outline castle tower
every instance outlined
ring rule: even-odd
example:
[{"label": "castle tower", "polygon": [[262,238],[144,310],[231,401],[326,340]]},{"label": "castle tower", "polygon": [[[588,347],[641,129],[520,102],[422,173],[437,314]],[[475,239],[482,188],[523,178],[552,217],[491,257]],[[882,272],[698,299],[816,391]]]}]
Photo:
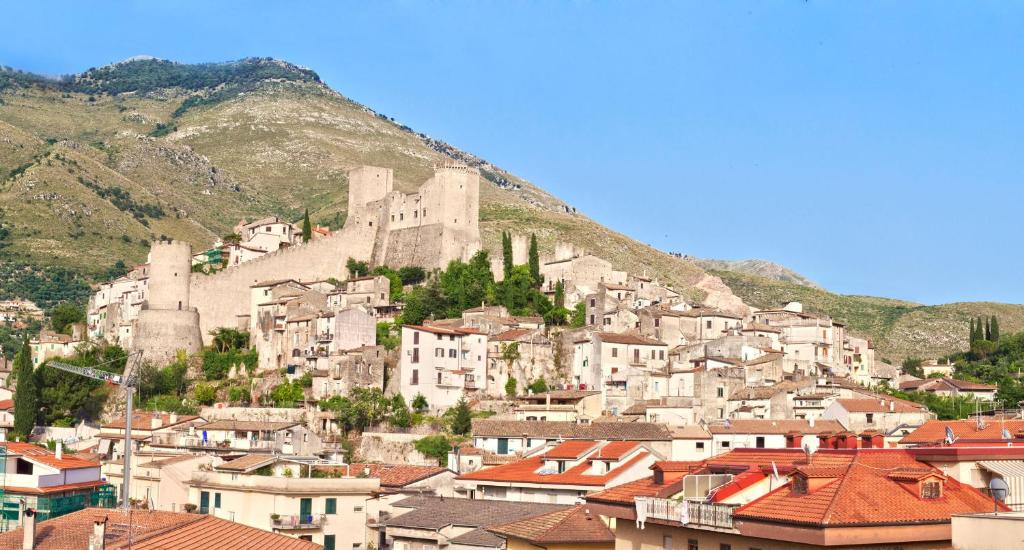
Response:
[{"label": "castle tower", "polygon": [[457,259],[466,260],[480,249],[479,216],[479,171],[460,163],[447,162],[436,167],[433,179],[438,190],[442,215],[440,221],[446,235],[442,245],[442,255],[446,260]]},{"label": "castle tower", "polygon": [[365,223],[365,219],[361,219],[367,215],[364,208],[368,203],[384,199],[394,188],[393,169],[370,166],[361,166],[348,171],[349,188],[348,219],[355,219],[357,223]]},{"label": "castle tower", "polygon": [[158,241],[153,244],[150,253],[150,277],[148,287],[149,296],[134,323],[131,348],[143,351],[143,358],[157,365],[163,365],[173,360],[179,349],[191,354],[201,351],[202,343],[198,311],[190,306],[191,245],[178,241]]},{"label": "castle tower", "polygon": [[191,246],[187,243],[176,241],[157,241],[152,245],[149,257],[149,261],[151,268],[148,287],[149,291],[148,305],[149,309],[172,310],[189,310],[189,284],[191,273]]}]

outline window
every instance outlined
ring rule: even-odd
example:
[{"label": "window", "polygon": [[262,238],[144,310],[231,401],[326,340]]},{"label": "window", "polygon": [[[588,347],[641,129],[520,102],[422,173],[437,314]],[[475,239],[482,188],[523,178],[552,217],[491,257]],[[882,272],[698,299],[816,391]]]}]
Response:
[{"label": "window", "polygon": [[337,506],[337,498],[326,498],[325,503],[325,514],[336,514]]},{"label": "window", "polygon": [[418,371],[419,370],[416,369],[412,370],[412,378],[410,384],[413,385],[418,385]]},{"label": "window", "polygon": [[792,492],[795,494],[806,494],[808,489],[807,484],[807,479],[803,477],[798,476],[793,479]]},{"label": "window", "polygon": [[[656,327],[660,327],[660,320],[659,318],[655,318],[654,321],[654,326]],[[669,538],[670,540],[670,537]]]},{"label": "window", "polygon": [[664,350],[659,350],[659,360],[664,360],[665,358],[665,354]]},{"label": "window", "polygon": [[720,398],[724,397],[724,388],[722,387],[717,387],[716,390],[716,395],[719,399]]},{"label": "window", "polygon": [[419,343],[419,332],[414,332],[413,335],[413,343],[414,345],[418,345]]},{"label": "window", "polygon": [[706,327],[707,329],[711,329],[712,327],[712,322],[711,320],[707,320],[706,323]]},{"label": "window", "polygon": [[221,508],[221,493],[214,493],[214,508],[218,508],[217,509]]},{"label": "window", "polygon": [[325,550],[335,550],[336,546],[335,535],[331,534],[332,535],[325,535],[324,538],[324,546],[323,544]]},{"label": "window", "polygon": [[703,442],[696,442],[695,445],[697,450],[703,450],[705,447],[705,443]]},{"label": "window", "polygon": [[724,441],[720,443],[723,448],[729,448],[730,446],[730,442],[728,441]]},{"label": "window", "polygon": [[413,348],[412,353],[412,358],[411,362],[414,363],[418,363],[419,361],[419,348]]},{"label": "window", "polygon": [[874,417],[873,413],[866,413],[866,421],[869,425],[874,423]]},{"label": "window", "polygon": [[921,484],[921,499],[936,499],[941,497],[941,483],[937,481],[928,481]]},{"label": "window", "polygon": [[726,543],[721,543],[720,546],[720,550],[731,550],[731,545]]},{"label": "window", "polygon": [[614,347],[612,347],[611,351],[611,355],[613,358],[617,358],[618,356],[618,349]]},{"label": "window", "polygon": [[455,349],[449,349],[448,351],[449,353],[448,354],[449,358],[456,358],[457,356],[457,350]]},{"label": "window", "polygon": [[596,304],[596,300],[592,298],[590,301],[590,307],[595,307]]},{"label": "window", "polygon": [[757,436],[755,439],[755,447],[758,448],[765,448],[765,437],[763,436]]},{"label": "window", "polygon": [[687,549],[690,550],[699,550],[699,545],[698,540],[694,539],[689,539],[688,542]]},{"label": "window", "polygon": [[663,543],[662,548],[666,550],[673,550],[673,544],[672,537],[667,535],[663,537]]},{"label": "window", "polygon": [[439,372],[437,374],[437,384],[440,385],[442,381],[442,374],[443,373]]}]

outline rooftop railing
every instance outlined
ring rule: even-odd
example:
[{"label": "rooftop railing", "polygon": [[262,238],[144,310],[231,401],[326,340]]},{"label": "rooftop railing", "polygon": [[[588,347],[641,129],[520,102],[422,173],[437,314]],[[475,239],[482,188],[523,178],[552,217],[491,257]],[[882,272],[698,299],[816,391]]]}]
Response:
[{"label": "rooftop railing", "polygon": [[695,501],[637,497],[636,502],[638,516],[677,522],[692,527],[705,527],[723,529],[733,529],[733,512],[736,506],[724,504],[710,503]]}]

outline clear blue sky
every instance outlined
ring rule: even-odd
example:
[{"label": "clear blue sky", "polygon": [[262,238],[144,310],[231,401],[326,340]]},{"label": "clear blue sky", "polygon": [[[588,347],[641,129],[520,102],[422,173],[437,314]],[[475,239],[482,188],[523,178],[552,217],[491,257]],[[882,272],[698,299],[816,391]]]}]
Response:
[{"label": "clear blue sky", "polygon": [[836,292],[897,297],[929,303],[975,300],[1024,302],[1021,210],[1024,206],[1024,5],[1010,2],[812,2],[524,2],[293,4],[283,7],[205,2],[70,3],[44,9],[36,2],[5,6],[0,64],[51,74],[71,73],[143,53],[182,62],[224,61],[250,56],[273,56],[315,69],[334,89],[415,128],[473,152],[535,182],[602,223],[663,249],[719,259],[764,258],[786,264]]}]

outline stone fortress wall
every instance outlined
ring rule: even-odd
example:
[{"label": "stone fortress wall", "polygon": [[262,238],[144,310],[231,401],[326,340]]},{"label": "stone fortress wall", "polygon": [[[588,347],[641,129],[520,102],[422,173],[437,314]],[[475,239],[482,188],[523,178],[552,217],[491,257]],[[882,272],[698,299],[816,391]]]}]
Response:
[{"label": "stone fortress wall", "polygon": [[[151,253],[152,274],[150,305],[168,311],[177,308],[179,302],[197,311],[199,331],[205,341],[211,341],[210,332],[219,327],[238,327],[238,318],[250,312],[250,286],[261,282],[286,279],[311,281],[345,277],[345,265],[349,257],[376,265],[402,266],[417,265],[428,269],[445,267],[450,260],[468,258],[480,248],[479,219],[479,171],[460,164],[448,163],[436,167],[434,176],[422,185],[417,193],[407,194],[394,190],[394,178],[392,169],[365,166],[349,171],[349,211],[345,226],[334,234],[299,246],[287,247],[212,275],[191,274],[191,251],[186,243],[155,244]],[[136,347],[157,345],[152,338],[146,337]],[[190,260],[180,270],[180,256]]]}]

